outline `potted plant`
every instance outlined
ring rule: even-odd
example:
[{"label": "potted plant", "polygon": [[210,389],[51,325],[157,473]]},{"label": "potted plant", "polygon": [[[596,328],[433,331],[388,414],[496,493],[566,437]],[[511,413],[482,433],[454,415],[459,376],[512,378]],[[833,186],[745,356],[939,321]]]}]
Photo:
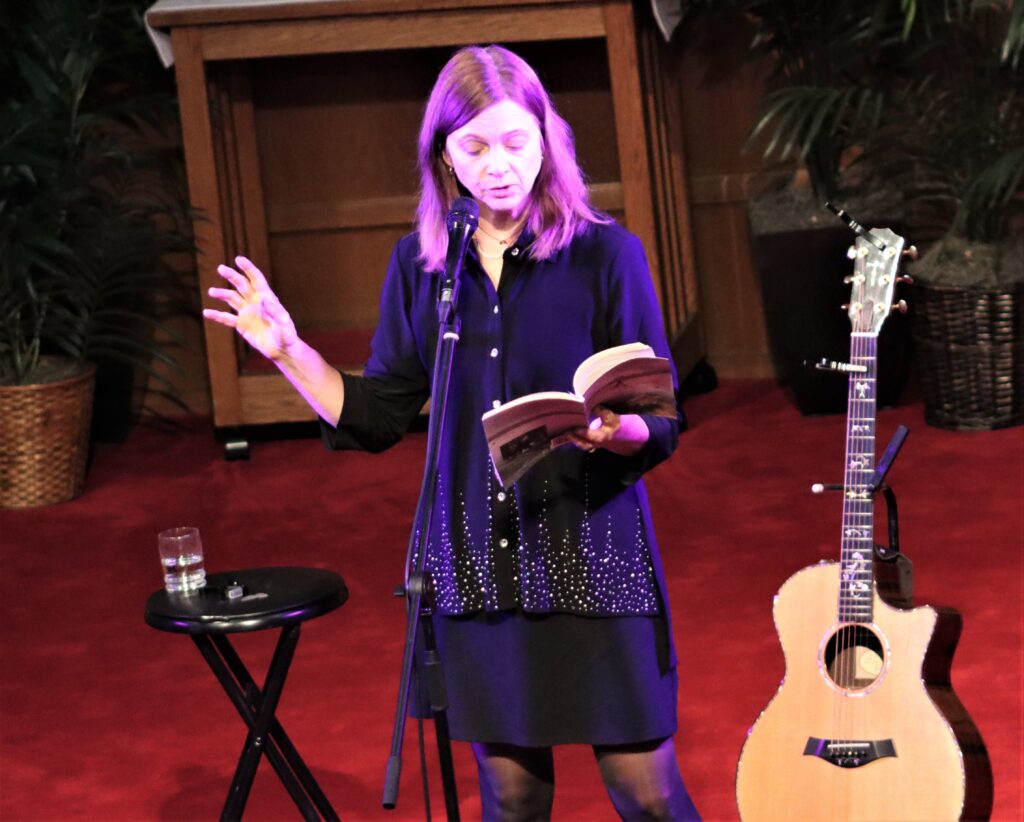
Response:
[{"label": "potted plant", "polygon": [[7,91],[0,106],[0,507],[32,506],[70,499],[83,489],[95,373],[125,364],[148,373],[169,390],[171,384],[153,362],[172,368],[177,364],[164,348],[171,333],[163,319],[180,309],[191,293],[169,255],[191,249],[176,151],[160,144],[157,125],[175,112],[169,91],[152,91],[146,78],[153,76],[141,58],[149,57],[138,6],[128,0],[111,0],[87,7],[72,0],[53,0],[7,9],[2,24],[8,48],[0,51],[0,73]]},{"label": "potted plant", "polygon": [[[798,408],[805,414],[843,412],[846,408],[846,380],[809,367],[818,359],[845,361],[849,354],[850,325],[840,306],[849,301],[850,290],[843,282],[852,269],[845,253],[853,239],[851,232],[824,209],[827,200],[845,209],[863,224],[902,230],[902,203],[899,191],[876,173],[877,166],[864,162],[886,128],[892,77],[900,62],[902,22],[899,3],[853,0],[824,4],[817,0],[734,0],[733,4],[753,25],[751,53],[771,67],[761,110],[747,145],[760,150],[765,159],[797,163],[797,170],[777,177],[781,183],[752,198],[748,205],[754,263],[760,281],[770,348],[776,372],[791,389]],[[909,330],[904,317],[893,315],[881,330],[878,401],[885,406],[896,403],[909,373]]]},{"label": "potted plant", "polygon": [[907,4],[907,30],[920,32],[921,47],[909,52],[909,72],[895,105],[899,115],[884,153],[888,171],[903,186],[918,233],[938,238],[912,270],[916,282],[912,300],[914,340],[927,422],[950,429],[986,429],[1024,423],[1024,122],[1024,4],[1008,2],[943,4],[910,0]]}]

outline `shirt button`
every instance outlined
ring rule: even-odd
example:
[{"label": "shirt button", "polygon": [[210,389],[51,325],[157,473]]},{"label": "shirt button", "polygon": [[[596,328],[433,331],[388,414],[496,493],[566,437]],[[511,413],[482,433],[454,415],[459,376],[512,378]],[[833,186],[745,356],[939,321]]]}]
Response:
[{"label": "shirt button", "polygon": [[492,407],[496,409],[500,407],[502,403],[501,402],[500,400],[494,400],[492,403]]},{"label": "shirt button", "polygon": [[499,546],[502,548],[506,548],[508,545],[508,540],[505,538],[501,538],[499,541]]},{"label": "shirt button", "polygon": [[502,491],[499,491],[496,496],[498,502],[504,502],[506,498],[506,493]]},{"label": "shirt button", "polygon": [[494,314],[498,314],[499,312],[499,307],[500,306],[497,305],[493,306],[493,312]]},{"label": "shirt button", "polygon": [[498,349],[493,347],[490,351],[490,357],[495,359],[498,355]]}]

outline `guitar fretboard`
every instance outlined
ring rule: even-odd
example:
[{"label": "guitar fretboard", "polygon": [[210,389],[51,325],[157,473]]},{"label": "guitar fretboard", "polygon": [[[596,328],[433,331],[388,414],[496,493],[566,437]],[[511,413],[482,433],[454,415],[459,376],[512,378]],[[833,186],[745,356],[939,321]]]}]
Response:
[{"label": "guitar fretboard", "polygon": [[877,333],[854,333],[851,338],[851,366],[865,366],[866,371],[849,375],[849,385],[841,549],[840,582],[838,604],[838,618],[841,623],[869,623],[873,620],[872,597],[874,532],[873,525],[873,500],[869,489],[874,470],[876,411],[876,369]]}]

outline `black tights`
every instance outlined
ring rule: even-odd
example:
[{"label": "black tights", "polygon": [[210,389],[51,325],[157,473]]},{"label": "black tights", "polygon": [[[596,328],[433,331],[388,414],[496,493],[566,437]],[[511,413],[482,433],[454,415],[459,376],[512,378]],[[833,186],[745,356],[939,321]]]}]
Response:
[{"label": "black tights", "polygon": [[[676,762],[673,741],[669,739],[619,746],[594,746],[594,751],[602,778],[616,811],[623,820],[663,820],[699,822],[700,818],[686,790]],[[554,793],[554,770],[551,748],[524,748],[506,744],[473,743],[478,767],[484,822],[539,822],[550,819]]]}]

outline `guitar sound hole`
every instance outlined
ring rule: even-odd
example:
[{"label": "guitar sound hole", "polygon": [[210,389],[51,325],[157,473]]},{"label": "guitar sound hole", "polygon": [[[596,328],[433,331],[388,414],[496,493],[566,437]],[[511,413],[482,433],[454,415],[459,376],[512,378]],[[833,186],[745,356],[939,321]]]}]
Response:
[{"label": "guitar sound hole", "polygon": [[838,687],[850,690],[862,690],[873,684],[881,674],[884,664],[884,652],[880,640],[870,629],[863,625],[856,624],[843,626],[831,636],[825,648],[824,661],[827,674]]}]

